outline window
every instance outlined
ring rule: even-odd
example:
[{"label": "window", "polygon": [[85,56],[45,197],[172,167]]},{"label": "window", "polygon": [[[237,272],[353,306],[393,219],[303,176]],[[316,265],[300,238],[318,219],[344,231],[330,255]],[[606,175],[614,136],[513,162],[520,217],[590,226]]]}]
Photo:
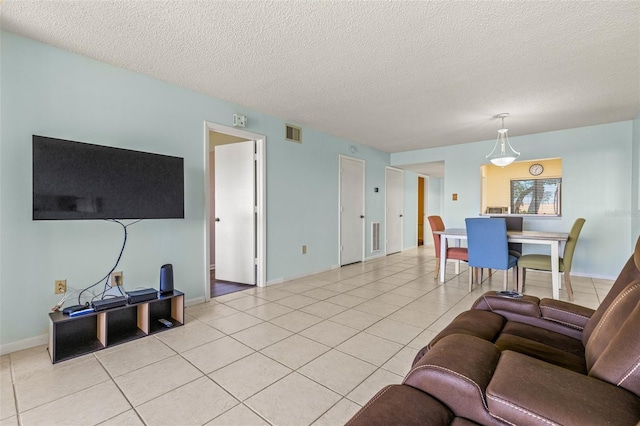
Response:
[{"label": "window", "polygon": [[480,215],[520,215],[531,218],[538,217],[555,217],[561,215],[561,206],[562,158],[543,158],[514,162],[506,167],[501,167],[490,164],[484,164],[480,167],[481,175],[481,190]]},{"label": "window", "polygon": [[534,179],[510,180],[510,199],[511,213],[516,214],[549,215],[560,216],[561,184],[562,178],[546,178],[542,179]]}]

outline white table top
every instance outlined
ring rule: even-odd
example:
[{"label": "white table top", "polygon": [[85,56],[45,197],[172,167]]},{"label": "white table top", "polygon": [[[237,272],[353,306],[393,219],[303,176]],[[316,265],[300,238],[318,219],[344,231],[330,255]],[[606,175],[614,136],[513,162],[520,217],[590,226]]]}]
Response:
[{"label": "white table top", "polygon": [[[531,231],[507,231],[508,239],[524,239],[535,240],[566,241],[569,234],[564,232],[553,232]],[[443,231],[434,231],[435,234],[454,237],[466,238],[466,228],[448,228]]]}]

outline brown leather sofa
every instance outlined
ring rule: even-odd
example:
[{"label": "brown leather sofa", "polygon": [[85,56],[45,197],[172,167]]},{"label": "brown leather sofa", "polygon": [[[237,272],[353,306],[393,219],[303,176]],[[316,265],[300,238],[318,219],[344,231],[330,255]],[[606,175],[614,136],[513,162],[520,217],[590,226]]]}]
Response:
[{"label": "brown leather sofa", "polygon": [[472,308],[457,317],[417,354],[412,367],[401,385],[388,386],[371,399],[347,424],[354,425],[415,425],[419,424],[440,425],[452,424],[519,425],[539,424],[548,425],[638,425],[640,421],[640,238],[634,253],[624,267],[607,296],[596,311],[570,303],[527,296],[516,298],[504,297],[495,292],[487,292],[476,301]]}]

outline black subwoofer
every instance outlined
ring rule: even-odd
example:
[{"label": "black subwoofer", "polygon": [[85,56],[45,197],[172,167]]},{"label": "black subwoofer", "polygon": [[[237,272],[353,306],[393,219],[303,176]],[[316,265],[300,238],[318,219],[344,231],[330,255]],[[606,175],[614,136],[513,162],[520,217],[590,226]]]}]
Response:
[{"label": "black subwoofer", "polygon": [[173,292],[174,288],[173,275],[173,271],[172,264],[166,264],[161,267],[160,272],[160,281],[159,286],[161,294],[169,293]]}]

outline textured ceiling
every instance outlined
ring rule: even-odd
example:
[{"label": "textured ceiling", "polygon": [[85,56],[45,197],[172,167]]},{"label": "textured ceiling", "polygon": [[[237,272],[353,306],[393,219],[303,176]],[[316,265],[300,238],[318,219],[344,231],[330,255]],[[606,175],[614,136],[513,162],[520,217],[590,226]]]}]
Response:
[{"label": "textured ceiling", "polygon": [[499,122],[494,116],[505,111],[511,114],[506,123],[512,136],[633,119],[640,110],[640,1],[377,1],[45,1],[3,0],[0,11],[3,29],[272,115],[295,124],[304,125],[391,153],[495,138]]}]

